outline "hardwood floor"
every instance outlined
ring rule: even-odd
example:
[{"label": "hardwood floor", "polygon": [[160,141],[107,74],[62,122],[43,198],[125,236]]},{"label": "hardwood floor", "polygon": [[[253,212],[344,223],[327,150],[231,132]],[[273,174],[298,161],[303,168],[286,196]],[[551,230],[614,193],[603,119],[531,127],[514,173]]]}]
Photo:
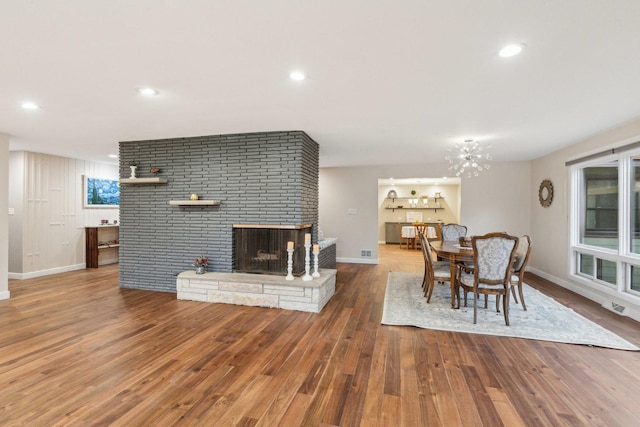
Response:
[{"label": "hardwood floor", "polygon": [[[386,281],[389,270],[422,273],[421,252],[382,245],[380,265],[339,264],[336,294],[320,314],[177,300],[175,294],[119,289],[117,265],[21,281],[10,281],[11,300],[0,301],[0,425],[7,426],[117,425],[316,426],[418,426],[578,425],[627,426],[640,425],[640,353],[538,341],[385,326],[380,324]],[[537,276],[527,275],[526,282],[600,324],[640,346],[640,323],[616,315]]]}]

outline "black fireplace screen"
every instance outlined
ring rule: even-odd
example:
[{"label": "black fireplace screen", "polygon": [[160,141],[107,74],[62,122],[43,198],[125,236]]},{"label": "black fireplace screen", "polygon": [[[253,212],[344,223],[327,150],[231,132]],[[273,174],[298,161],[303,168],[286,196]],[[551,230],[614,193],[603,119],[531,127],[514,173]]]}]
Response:
[{"label": "black fireplace screen", "polygon": [[253,228],[246,226],[238,227],[234,226],[234,271],[241,272],[286,275],[288,258],[287,247],[288,242],[294,242],[293,265],[293,274],[300,275],[305,272],[305,253],[304,242],[306,233],[311,233],[312,227],[309,225],[302,228],[264,228],[265,226]]}]

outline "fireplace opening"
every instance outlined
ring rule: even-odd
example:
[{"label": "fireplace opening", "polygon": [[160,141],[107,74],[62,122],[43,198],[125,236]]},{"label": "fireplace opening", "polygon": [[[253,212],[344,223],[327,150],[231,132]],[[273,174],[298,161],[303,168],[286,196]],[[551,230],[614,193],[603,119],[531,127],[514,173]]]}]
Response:
[{"label": "fireplace opening", "polygon": [[305,234],[312,232],[312,224],[307,224],[294,226],[278,225],[265,225],[233,224],[234,256],[233,271],[238,272],[283,275],[287,274],[288,261],[287,242],[294,242],[293,265],[293,275],[302,275],[305,270],[305,250],[304,246]]}]

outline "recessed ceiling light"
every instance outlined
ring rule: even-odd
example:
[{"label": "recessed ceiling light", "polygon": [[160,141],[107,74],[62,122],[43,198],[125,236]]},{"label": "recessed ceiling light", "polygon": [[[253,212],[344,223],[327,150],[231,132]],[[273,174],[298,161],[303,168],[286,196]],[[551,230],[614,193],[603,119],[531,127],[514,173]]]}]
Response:
[{"label": "recessed ceiling light", "polygon": [[292,80],[299,81],[305,80],[306,77],[305,74],[299,71],[292,71],[289,76]]},{"label": "recessed ceiling light", "polygon": [[499,55],[500,56],[505,58],[514,56],[518,54],[522,51],[524,45],[520,44],[511,44],[504,47],[500,50]]},{"label": "recessed ceiling light", "polygon": [[22,108],[28,110],[38,110],[39,108],[39,107],[36,103],[28,101],[24,102],[21,105]]},{"label": "recessed ceiling light", "polygon": [[114,154],[109,154],[108,157],[113,158],[118,158],[118,155]]},{"label": "recessed ceiling light", "polygon": [[137,91],[141,94],[147,96],[154,96],[160,93],[155,89],[150,87],[142,87],[137,89]]}]

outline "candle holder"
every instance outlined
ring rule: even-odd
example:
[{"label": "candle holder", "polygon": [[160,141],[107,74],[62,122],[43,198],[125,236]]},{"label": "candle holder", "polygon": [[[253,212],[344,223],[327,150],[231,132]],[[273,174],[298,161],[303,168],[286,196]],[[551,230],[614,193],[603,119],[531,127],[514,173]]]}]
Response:
[{"label": "candle holder", "polygon": [[313,280],[313,278],[310,274],[310,260],[311,244],[306,244],[304,245],[305,249],[305,273],[303,277],[302,278],[303,281],[309,281]]},{"label": "candle holder", "polygon": [[314,247],[313,256],[314,254],[314,271],[312,275],[312,277],[316,278],[320,277],[320,274],[318,270],[319,264],[319,249],[316,250],[316,247]]},{"label": "candle holder", "polygon": [[294,277],[292,273],[293,267],[293,254],[294,250],[292,247],[291,249],[287,249],[288,256],[287,267],[287,273],[286,280],[290,281],[294,280]]}]

